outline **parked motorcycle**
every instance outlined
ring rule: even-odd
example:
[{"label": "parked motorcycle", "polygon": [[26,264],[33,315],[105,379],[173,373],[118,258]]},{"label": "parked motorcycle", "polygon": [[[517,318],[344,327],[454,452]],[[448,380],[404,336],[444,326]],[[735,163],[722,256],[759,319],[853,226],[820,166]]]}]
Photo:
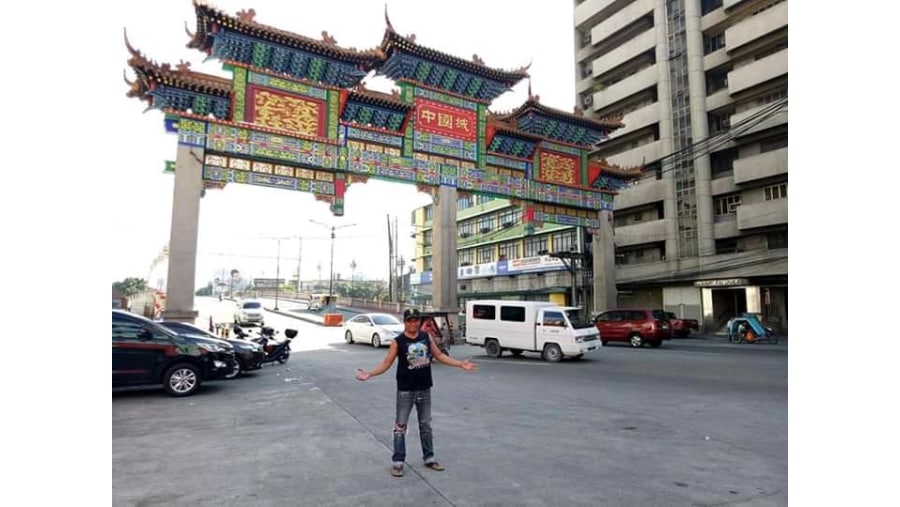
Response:
[{"label": "parked motorcycle", "polygon": [[290,343],[297,334],[297,330],[293,329],[285,329],[285,340],[279,341],[274,337],[279,333],[271,327],[264,326],[259,332],[258,336],[252,337],[248,334],[239,326],[234,326],[234,333],[243,339],[247,339],[260,344],[266,354],[260,364],[270,363],[277,361],[281,364],[286,363],[290,356]]},{"label": "parked motorcycle", "polygon": [[755,314],[745,313],[730,319],[726,325],[730,343],[757,343],[763,340],[771,344],[777,344],[779,340],[778,336],[772,328],[764,326],[760,321]]}]

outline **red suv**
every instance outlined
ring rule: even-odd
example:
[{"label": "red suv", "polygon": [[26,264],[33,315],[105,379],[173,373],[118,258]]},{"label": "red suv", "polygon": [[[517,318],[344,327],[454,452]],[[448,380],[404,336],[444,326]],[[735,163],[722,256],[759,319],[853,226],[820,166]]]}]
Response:
[{"label": "red suv", "polygon": [[594,323],[600,332],[601,340],[604,345],[609,341],[629,342],[635,348],[641,347],[646,343],[655,348],[661,346],[663,340],[671,339],[671,327],[668,317],[664,311],[647,309],[615,309],[602,312],[594,318]]}]

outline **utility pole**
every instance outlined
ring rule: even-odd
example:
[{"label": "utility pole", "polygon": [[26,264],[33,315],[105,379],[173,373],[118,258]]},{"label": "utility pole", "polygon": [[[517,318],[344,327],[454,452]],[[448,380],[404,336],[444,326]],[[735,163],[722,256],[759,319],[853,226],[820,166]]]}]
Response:
[{"label": "utility pole", "polygon": [[390,215],[387,215],[389,256],[388,285],[388,293],[390,302],[394,300],[393,283],[394,258],[393,241],[393,235],[391,229]]},{"label": "utility pole", "polygon": [[299,300],[301,289],[301,267],[302,245],[302,237],[298,235],[298,254],[297,275],[297,279],[296,296]]},{"label": "utility pole", "polygon": [[279,237],[277,240],[277,257],[276,266],[275,289],[275,301],[274,310],[279,310],[278,304],[279,294],[279,288],[280,266],[280,243],[281,239]]},{"label": "utility pole", "polygon": [[[333,268],[334,256],[334,247],[335,233],[336,229],[344,228],[354,226],[357,224],[346,224],[339,226],[330,226],[331,236],[330,268],[329,286],[327,310],[329,313],[333,307],[333,288],[334,272]],[[310,219],[310,222],[324,227],[329,228],[329,226],[323,223]]]},{"label": "utility pole", "polygon": [[357,264],[353,258],[350,265],[351,269],[350,291],[350,295],[352,299],[353,296],[353,289],[355,274],[355,270],[357,266]]}]

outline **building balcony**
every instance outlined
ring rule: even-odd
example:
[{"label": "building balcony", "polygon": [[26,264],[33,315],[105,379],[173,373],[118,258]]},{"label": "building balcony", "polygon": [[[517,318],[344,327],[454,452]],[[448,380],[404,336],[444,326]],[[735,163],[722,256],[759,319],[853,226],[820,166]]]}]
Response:
[{"label": "building balcony", "polygon": [[659,140],[639,146],[633,149],[611,156],[606,159],[613,165],[618,165],[623,167],[638,166],[645,162],[649,164],[661,158],[667,154],[663,152],[663,140]]},{"label": "building balcony", "polygon": [[776,225],[785,224],[788,222],[788,199],[784,198],[760,203],[750,204],[743,204],[737,208],[737,225],[739,230],[743,230]]},{"label": "building balcony", "polygon": [[[652,15],[655,5],[655,0],[636,0],[595,26],[591,30],[591,36],[592,44],[596,45],[629,25],[644,16],[649,14]],[[576,26],[578,25],[577,10],[576,11]],[[595,2],[598,3],[613,3],[611,2]]]},{"label": "building balcony", "polygon": [[724,48],[718,50],[708,54],[703,57],[703,65],[704,70],[708,70],[713,69],[727,63],[730,59],[730,57]]},{"label": "building balcony", "polygon": [[786,173],[788,172],[788,147],[783,148],[743,158],[738,159],[734,161],[734,182],[738,185]]},{"label": "building balcony", "polygon": [[724,177],[720,177],[716,178],[711,181],[711,196],[717,196],[733,193],[739,190],[735,184],[733,176],[728,176]]},{"label": "building balcony", "polygon": [[615,280],[617,284],[624,284],[641,281],[647,279],[656,279],[671,276],[672,273],[670,264],[664,260],[660,262],[656,262],[629,264],[620,264],[615,266]]},{"label": "building balcony", "polygon": [[[755,125],[748,130],[743,131],[736,135],[740,137],[752,134],[783,125],[788,124],[788,110],[786,106],[784,108],[773,114],[763,121]],[[754,115],[773,105],[769,103],[738,113],[732,115],[730,119],[730,124],[733,128]]]},{"label": "building balcony", "polygon": [[723,219],[715,221],[713,227],[713,231],[714,239],[732,238],[739,235],[739,230],[737,224],[737,220],[733,217],[730,219]]},{"label": "building balcony", "polygon": [[717,25],[726,21],[728,17],[724,9],[717,9],[707,14],[702,16],[701,21],[701,30],[705,31]]},{"label": "building balcony", "polygon": [[724,0],[723,3],[723,10],[728,11],[743,3],[747,1],[748,0]]},{"label": "building balcony", "polygon": [[656,64],[649,67],[616,83],[601,91],[594,93],[592,106],[595,111],[613,104],[640,91],[647,89],[656,84],[658,80]]},{"label": "building balcony", "polygon": [[788,48],[735,69],[728,73],[729,93],[733,95],[751,88],[757,85],[787,74],[788,72]]},{"label": "building balcony", "polygon": [[664,178],[659,180],[653,179],[640,180],[637,184],[629,187],[621,191],[614,198],[614,209],[618,211],[655,202],[663,201],[666,196],[670,194],[671,183],[671,179]]},{"label": "building balcony", "polygon": [[726,51],[732,52],[739,48],[764,36],[782,28],[787,27],[788,23],[788,2],[782,2],[755,15],[745,18],[738,23],[728,28],[725,33]]},{"label": "building balcony", "polygon": [[656,29],[649,29],[633,39],[596,59],[592,63],[592,74],[596,77],[600,77],[605,73],[612,69],[646,52],[655,49],[656,41]]},{"label": "building balcony", "polygon": [[620,0],[587,0],[574,7],[574,24],[577,27],[583,24],[595,14],[600,12]]},{"label": "building balcony", "polygon": [[733,100],[728,92],[728,88],[724,88],[706,97],[706,107],[707,111],[714,111],[725,106],[732,103]]},{"label": "building balcony", "polygon": [[666,233],[665,220],[660,219],[650,221],[637,223],[631,225],[615,227],[614,232],[615,244],[620,247],[655,242],[661,242],[666,240]]},{"label": "building balcony", "polygon": [[631,112],[625,115],[622,120],[624,127],[614,132],[611,136],[613,139],[627,134],[656,123],[660,122],[659,113],[659,103],[657,102]]}]

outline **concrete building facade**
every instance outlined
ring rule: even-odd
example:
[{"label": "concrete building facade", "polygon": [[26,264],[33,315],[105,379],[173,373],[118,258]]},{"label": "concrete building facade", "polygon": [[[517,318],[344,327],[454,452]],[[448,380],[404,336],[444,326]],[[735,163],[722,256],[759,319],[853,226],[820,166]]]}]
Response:
[{"label": "concrete building facade", "polygon": [[614,132],[592,155],[620,166],[645,165],[644,177],[615,197],[614,214],[615,275],[619,307],[659,306],[685,317],[701,319],[707,331],[719,330],[731,315],[745,311],[760,313],[773,327],[787,330],[788,176],[788,4],[786,0],[574,0],[576,99],[588,117],[621,116],[625,127]]}]

